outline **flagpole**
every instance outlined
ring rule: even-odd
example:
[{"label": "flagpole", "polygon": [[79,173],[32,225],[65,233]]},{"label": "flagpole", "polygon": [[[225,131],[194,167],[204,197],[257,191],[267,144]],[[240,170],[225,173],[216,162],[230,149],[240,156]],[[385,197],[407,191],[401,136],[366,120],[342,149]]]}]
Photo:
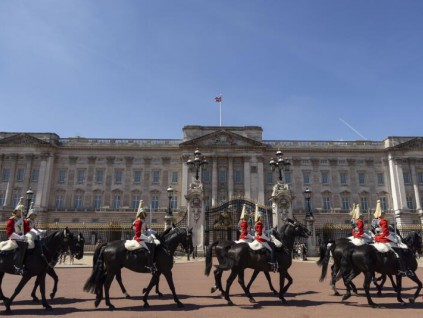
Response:
[{"label": "flagpole", "polygon": [[219,106],[220,110],[220,126],[222,126],[222,108],[221,105],[222,107],[222,102],[220,98]]}]

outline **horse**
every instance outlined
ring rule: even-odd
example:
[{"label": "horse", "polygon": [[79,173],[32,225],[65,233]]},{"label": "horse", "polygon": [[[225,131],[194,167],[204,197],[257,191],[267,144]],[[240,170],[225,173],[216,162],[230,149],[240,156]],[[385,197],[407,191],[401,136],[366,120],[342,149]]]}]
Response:
[{"label": "horse", "polygon": [[[19,283],[11,297],[7,298],[3,293],[1,286],[2,281],[5,274],[15,274],[14,261],[15,251],[11,251],[4,253],[0,253],[0,297],[3,301],[6,308],[5,313],[10,315],[12,302],[29,280],[31,277],[36,276],[39,281],[43,307],[47,310],[51,310],[52,308],[47,302],[45,295],[45,277],[48,269],[57,258],[61,249],[67,244],[72,235],[67,228],[61,231],[57,231],[53,232],[47,236],[41,241],[35,241],[35,247],[31,250],[27,250],[26,256],[24,262],[25,270]],[[70,244],[72,249],[75,247]]]},{"label": "horse", "polygon": [[[103,289],[104,287],[105,301],[110,310],[114,310],[115,306],[110,301],[109,292],[110,286],[115,276],[118,275],[123,267],[139,273],[151,273],[147,267],[148,263],[148,256],[144,250],[139,250],[131,252],[127,251],[124,245],[125,241],[113,241],[108,243],[104,243],[98,246],[95,252],[98,256],[96,260],[93,259],[93,269],[83,288],[84,291],[96,294],[95,307],[98,307],[103,297]],[[169,230],[166,234],[165,242],[161,242],[156,248],[154,259],[158,271],[153,272],[151,280],[143,296],[144,306],[146,308],[150,307],[147,300],[152,287],[158,283],[160,275],[164,275],[172,292],[174,300],[178,307],[185,307],[177,297],[172,275],[173,261],[173,255],[177,247],[181,244],[185,250],[189,253],[193,252],[192,229],[180,228],[175,227]]]},{"label": "horse", "polygon": [[[73,250],[74,256],[78,260],[83,258],[84,252],[84,247],[85,241],[82,233],[79,233],[77,237],[73,235],[71,236],[69,241],[65,244],[64,249],[67,250]],[[54,285],[49,297],[53,300],[57,291],[58,281],[58,276],[55,271],[54,267],[48,267],[46,274],[53,278]],[[31,295],[33,302],[40,302],[36,294],[37,289],[40,284],[40,281],[37,276]],[[73,244],[73,247],[70,245]]]},{"label": "horse", "polygon": [[[397,283],[396,294],[397,292],[397,299],[403,306],[405,304],[401,297],[402,281],[402,276],[397,274],[398,266],[398,261],[393,252],[383,253],[378,252],[373,245],[365,245],[356,247],[351,253],[345,253],[341,263],[341,271],[343,274],[344,283],[347,289],[347,293],[343,296],[343,300],[348,299],[351,295],[350,281],[360,273],[363,273],[365,277],[364,285],[363,285],[369,306],[378,307],[371,298],[369,288],[375,272],[388,275],[395,275]],[[409,303],[414,303],[422,288],[422,283],[415,273],[418,266],[414,253],[409,249],[406,250],[398,248],[394,248],[397,252],[401,252],[403,256],[402,260],[407,268],[409,273],[406,275],[418,285],[414,296],[409,298]],[[412,237],[413,247],[418,251],[422,251],[422,239],[415,233],[408,234]]]},{"label": "horse", "polygon": [[[250,302],[254,303],[255,300],[244,283],[244,272],[246,268],[251,268],[255,270],[255,277],[260,271],[269,272],[271,269],[268,252],[263,253],[252,251],[247,243],[239,243],[230,247],[226,255],[218,259],[220,263],[217,268],[222,271],[227,270],[232,270],[227,280],[225,294],[225,298],[228,305],[233,305],[229,295],[230,287],[237,276],[239,282]],[[287,290],[284,285],[288,269],[292,263],[292,252],[294,241],[297,236],[303,237],[307,237],[312,233],[303,225],[295,220],[287,219],[284,224],[277,232],[277,238],[283,242],[282,248],[276,248],[276,257],[279,267],[279,280],[280,284],[279,293],[279,298],[282,302],[286,302],[284,295]],[[209,275],[212,265],[212,249],[214,245],[208,247],[206,255],[206,265],[205,274]],[[215,276],[216,285],[218,283]]]}]

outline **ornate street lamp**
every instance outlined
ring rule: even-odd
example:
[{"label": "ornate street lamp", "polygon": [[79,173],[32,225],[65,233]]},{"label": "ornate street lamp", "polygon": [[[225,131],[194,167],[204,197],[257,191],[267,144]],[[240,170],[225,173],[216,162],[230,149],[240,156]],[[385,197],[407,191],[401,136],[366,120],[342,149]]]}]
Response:
[{"label": "ornate street lamp", "polygon": [[282,171],[289,171],[290,162],[287,158],[283,158],[283,154],[279,149],[276,153],[277,159],[271,158],[269,164],[271,167],[273,172],[274,171],[277,169],[278,169],[279,177],[279,182],[281,182],[282,184],[283,179],[282,175]]},{"label": "ornate street lamp", "polygon": [[26,207],[26,215],[28,215],[31,203],[33,196],[34,193],[33,192],[31,189],[32,188],[29,188],[26,193],[27,206]]},{"label": "ornate street lamp", "polygon": [[303,192],[305,198],[307,202],[306,219],[309,219],[313,217],[313,215],[311,211],[311,207],[310,203],[312,192],[308,187]]},{"label": "ornate street lamp", "polygon": [[173,215],[172,210],[171,201],[173,197],[174,190],[170,185],[167,190],[169,201],[168,212],[168,216],[172,216]]},{"label": "ornate street lamp", "polygon": [[188,159],[186,163],[189,167],[193,167],[196,169],[196,173],[195,180],[198,181],[199,179],[199,171],[201,167],[202,166],[208,164],[207,160],[204,157],[198,149],[196,149],[194,153],[194,160]]}]

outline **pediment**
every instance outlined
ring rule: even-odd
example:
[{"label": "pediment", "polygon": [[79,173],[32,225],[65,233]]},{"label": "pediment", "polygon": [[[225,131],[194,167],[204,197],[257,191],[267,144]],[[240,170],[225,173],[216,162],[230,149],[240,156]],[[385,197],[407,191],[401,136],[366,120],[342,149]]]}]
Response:
[{"label": "pediment", "polygon": [[19,134],[13,135],[2,139],[0,140],[0,144],[3,145],[49,145],[51,144],[43,140],[37,138],[25,133],[21,133]]},{"label": "pediment", "polygon": [[392,147],[393,150],[419,150],[419,149],[423,150],[423,137],[417,137]]},{"label": "pediment", "polygon": [[240,135],[227,130],[222,129],[200,137],[189,140],[180,144],[181,147],[187,146],[206,147],[208,148],[213,147],[244,147],[263,148],[267,146],[261,142]]}]

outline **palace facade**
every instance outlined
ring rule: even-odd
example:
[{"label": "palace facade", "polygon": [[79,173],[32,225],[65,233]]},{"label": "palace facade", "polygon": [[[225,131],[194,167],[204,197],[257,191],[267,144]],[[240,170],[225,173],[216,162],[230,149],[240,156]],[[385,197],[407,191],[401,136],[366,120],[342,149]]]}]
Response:
[{"label": "palace facade", "polygon": [[[381,200],[382,208],[395,213],[399,222],[417,224],[422,223],[423,185],[423,137],[389,137],[381,141],[328,141],[262,140],[262,127],[254,126],[237,127],[203,126],[184,126],[182,139],[141,139],[63,138],[54,133],[0,132],[0,208],[2,220],[6,220],[22,195],[30,188],[34,193],[34,206],[40,213],[42,223],[79,222],[95,223],[132,222],[140,200],[142,200],[154,223],[162,223],[169,206],[177,215],[187,210],[186,195],[196,173],[186,163],[188,159],[193,159],[195,150],[199,149],[209,164],[202,166],[200,176],[207,206],[215,206],[234,197],[245,197],[264,205],[271,205],[272,190],[279,177],[269,164],[279,149],[290,162],[289,170],[282,173],[284,183],[288,184],[293,196],[292,210],[295,215],[304,215],[308,205],[303,193],[307,187],[312,191],[310,203],[316,222],[348,222],[350,218],[348,213],[354,203],[360,204],[362,212],[369,213],[375,208],[377,199]],[[170,185],[175,190],[169,199],[167,190]]]}]

